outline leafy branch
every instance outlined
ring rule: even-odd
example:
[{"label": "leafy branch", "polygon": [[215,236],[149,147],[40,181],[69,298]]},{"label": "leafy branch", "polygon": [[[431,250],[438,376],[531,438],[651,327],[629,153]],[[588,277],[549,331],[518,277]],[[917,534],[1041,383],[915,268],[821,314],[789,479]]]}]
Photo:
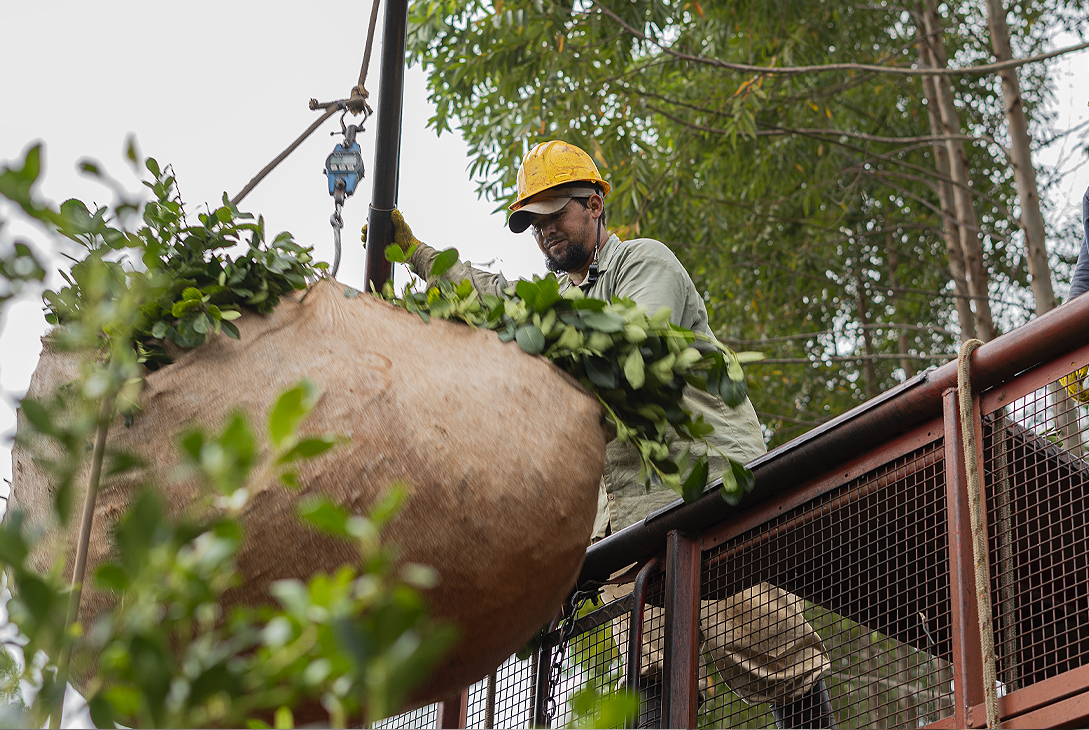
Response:
[{"label": "leafy branch", "polygon": [[[721,397],[732,408],[744,403],[748,392],[741,363],[761,359],[760,353],[736,353],[715,340],[670,323],[668,307],[649,315],[645,308],[628,299],[615,298],[611,303],[587,297],[575,285],[561,292],[555,274],[519,281],[505,291],[505,297],[478,293],[468,279],[456,284],[440,278],[457,260],[457,249],[446,249],[434,260],[429,285],[421,291],[409,282],[399,296],[388,283],[382,297],[429,322],[431,318],[462,321],[472,326],[496,331],[502,342],[515,341],[527,354],[543,356],[576,379],[600,401],[606,421],[620,442],[631,442],[638,451],[644,477],[649,484],[668,486],[689,501],[699,498],[708,482],[709,464],[706,452],[693,458],[687,446],[676,458],[670,455],[670,444],[676,439],[700,444],[725,459],[721,495],[734,504],[754,485],[751,473],[706,440],[713,427],[681,406],[687,384]],[[387,248],[386,258],[395,263],[406,263],[413,253],[395,244]]]}]

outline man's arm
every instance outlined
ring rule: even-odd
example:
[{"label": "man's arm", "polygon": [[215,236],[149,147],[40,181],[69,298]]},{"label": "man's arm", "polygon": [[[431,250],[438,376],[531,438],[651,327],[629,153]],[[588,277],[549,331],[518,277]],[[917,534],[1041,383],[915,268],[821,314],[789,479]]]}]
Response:
[{"label": "man's arm", "polygon": [[[417,275],[426,280],[431,280],[431,273],[435,260],[441,252],[419,241],[414,235],[399,210],[394,209],[391,215],[394,242],[407,252],[415,244],[416,249],[408,262],[410,269]],[[459,285],[463,280],[469,279],[479,294],[491,294],[503,297],[503,290],[510,286],[501,274],[494,274],[474,268],[463,263],[459,260],[446,271],[440,278]],[[364,243],[366,241],[367,227],[365,224],[362,231]]]},{"label": "man's arm", "polygon": [[[467,278],[471,281],[478,294],[492,294],[496,296],[503,296],[503,290],[508,288],[509,284],[502,274],[495,274],[474,268],[459,260],[449,268],[439,278],[458,284]],[[410,259],[409,264],[412,271],[425,280],[431,280],[430,274],[435,260],[441,252],[421,242],[417,242],[417,248]]]},{"label": "man's arm", "polygon": [[1068,301],[1073,299],[1089,290],[1089,188],[1083,197],[1083,218],[1084,238],[1075,269],[1068,297]]}]

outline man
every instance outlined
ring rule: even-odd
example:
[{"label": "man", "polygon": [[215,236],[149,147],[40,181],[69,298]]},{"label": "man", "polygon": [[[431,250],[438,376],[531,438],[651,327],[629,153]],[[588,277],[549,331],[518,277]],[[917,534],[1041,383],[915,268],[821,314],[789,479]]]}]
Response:
[{"label": "man", "polygon": [[[516,234],[530,228],[550,270],[560,274],[560,287],[579,286],[587,296],[609,301],[614,297],[629,298],[654,313],[668,306],[673,323],[712,338],[705,305],[684,267],[668,247],[652,239],[621,240],[607,232],[604,199],[611,189],[585,151],[559,140],[537,144],[525,157],[518,173],[518,199],[512,204],[508,227]],[[830,666],[819,637],[801,615],[801,599],[763,582],[723,601],[703,601],[700,608],[705,648],[727,684],[748,703],[772,703],[780,727],[833,726],[832,708],[821,676]],[[647,490],[640,478],[640,459],[633,445],[613,441],[606,446],[606,469],[600,486],[598,511],[593,536],[597,540],[643,519],[649,513],[676,500],[677,494],[665,487]],[[755,411],[748,399],[737,409],[730,408],[718,397],[692,387],[684,392],[684,407],[715,427],[709,439],[718,450],[744,464],[766,451]],[[641,665],[643,687],[652,698],[661,679],[661,610],[648,605]],[[458,262],[442,276],[455,283],[469,278],[479,292],[500,295],[509,283],[500,275],[480,271]],[[417,275],[428,277],[438,251],[420,243],[410,262]],[[710,474],[720,473],[728,466],[719,454],[709,456]],[[630,585],[605,593],[606,601],[628,594]],[[614,621],[614,634],[624,634],[627,618]],[[675,457],[684,444],[674,444],[671,455]],[[694,458],[702,453],[697,443],[692,449]],[[661,718],[650,716],[640,720],[654,723]],[[399,234],[412,240],[406,226]],[[619,642],[621,653],[626,652],[626,642]]]}]

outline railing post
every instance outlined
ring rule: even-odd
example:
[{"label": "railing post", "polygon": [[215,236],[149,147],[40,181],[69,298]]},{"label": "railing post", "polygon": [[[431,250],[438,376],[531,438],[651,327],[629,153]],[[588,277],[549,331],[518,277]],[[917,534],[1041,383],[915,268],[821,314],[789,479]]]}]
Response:
[{"label": "railing post", "polygon": [[[954,683],[954,708],[953,727],[972,727],[972,708],[984,702],[981,646],[979,634],[972,542],[972,534],[964,460],[964,443],[961,432],[956,389],[947,389],[943,395],[945,446],[947,511],[948,519],[951,607],[951,625]],[[972,416],[978,421],[978,400]],[[981,450],[982,442],[977,431],[977,440]]]},{"label": "railing post", "polygon": [[563,611],[562,606],[549,627],[540,649],[534,654],[536,665],[533,704],[533,726],[538,727],[549,727],[550,723],[547,716],[549,703],[551,699],[551,692],[554,688],[550,687],[553,649],[547,637],[556,629],[563,617]]},{"label": "railing post", "polygon": [[468,687],[459,693],[446,699],[438,705],[435,728],[467,728],[468,696]]},{"label": "railing post", "polygon": [[699,631],[699,606],[701,542],[673,530],[668,533],[666,554],[665,591],[665,625],[664,668],[665,676],[662,712],[663,726],[673,728],[695,728],[697,718],[697,686]]}]

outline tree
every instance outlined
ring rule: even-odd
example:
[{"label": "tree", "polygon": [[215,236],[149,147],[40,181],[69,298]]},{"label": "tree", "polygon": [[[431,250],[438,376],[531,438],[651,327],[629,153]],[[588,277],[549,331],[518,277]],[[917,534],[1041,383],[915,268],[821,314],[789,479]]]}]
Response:
[{"label": "tree", "polygon": [[[715,332],[728,344],[766,351],[768,361],[749,368],[753,401],[775,444],[824,421],[925,366],[952,357],[960,336],[991,336],[1023,321],[1031,312],[1028,269],[1017,238],[1016,181],[1002,145],[994,141],[1005,125],[999,88],[990,74],[941,72],[949,57],[958,68],[991,61],[977,7],[853,5],[801,0],[774,3],[670,1],[664,2],[432,0],[414,5],[409,52],[429,70],[436,131],[459,125],[475,156],[471,171],[479,192],[498,202],[509,200],[520,155],[534,142],[559,136],[590,150],[615,188],[609,198],[610,222],[622,236],[649,235],[671,245],[704,293]],[[1054,2],[1023,10],[1040,24],[1067,11]],[[1037,99],[1047,96],[1048,77],[1038,70],[1025,76]],[[940,70],[930,78],[913,65]]]},{"label": "tree", "polygon": [[[164,363],[166,339],[181,348],[197,347],[220,332],[239,335],[230,323],[240,308],[272,307],[280,293],[302,287],[323,268],[285,233],[267,245],[262,224],[228,204],[189,220],[169,169],[147,160],[153,201],[142,203],[123,190],[117,205],[91,210],[73,199],[55,208],[37,196],[41,149],[35,145],[19,163],[0,167],[0,192],[54,241],[76,242],[84,254],[65,275],[68,286],[46,295],[52,320],[60,325],[50,337],[80,359],[79,377],[47,398],[22,400],[20,441],[52,476],[54,525],[72,521],[75,478],[90,473],[75,571],[69,576],[63,554],[50,571],[40,569],[30,556],[38,536],[18,511],[8,511],[0,528],[0,560],[11,595],[6,611],[19,636],[0,663],[0,696],[17,697],[23,684],[36,691],[28,707],[9,707],[2,720],[14,726],[58,726],[68,677],[78,678],[96,725],[191,727],[293,725],[294,712],[305,706],[336,727],[362,716],[370,723],[395,711],[453,641],[452,629],[431,623],[418,589],[434,585],[430,569],[398,563],[393,547],[380,543],[380,530],[396,512],[401,493],[395,489],[366,516],[352,515],[320,494],[300,501],[299,517],[311,527],[357,546],[359,563],[303,580],[275,583],[275,604],[227,609],[229,593],[243,579],[234,561],[245,538],[240,517],[253,486],[277,479],[289,485],[298,462],[319,455],[338,444],[335,436],[299,436],[297,430],[320,396],[314,383],[303,381],[277,399],[267,425],[271,453],[263,453],[245,414],[237,413],[218,431],[190,430],[178,443],[184,466],[205,489],[203,497],[169,518],[156,484],[149,484],[115,525],[111,557],[86,578],[79,556],[85,554],[99,477],[140,467],[139,454],[107,453],[105,432],[118,414],[133,411],[143,368]],[[0,307],[44,278],[35,246],[19,241],[0,249]],[[83,627],[77,620],[84,580],[117,597],[116,605]],[[225,256],[222,249],[248,243],[243,255]],[[89,164],[86,171],[101,178],[103,173]]]}]

